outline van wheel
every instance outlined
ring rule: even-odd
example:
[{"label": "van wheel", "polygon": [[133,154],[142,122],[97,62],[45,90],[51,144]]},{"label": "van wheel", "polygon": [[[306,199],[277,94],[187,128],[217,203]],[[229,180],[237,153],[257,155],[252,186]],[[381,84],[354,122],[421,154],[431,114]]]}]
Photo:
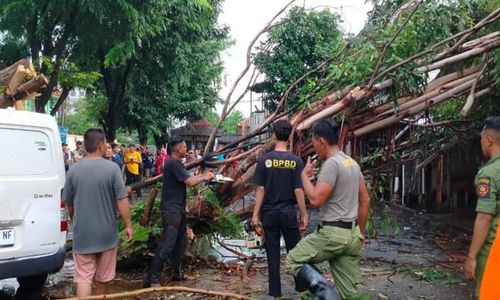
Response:
[{"label": "van wheel", "polygon": [[48,274],[40,274],[42,275],[37,275],[22,277],[18,277],[17,280],[19,284],[21,289],[32,290],[40,290],[46,282]]}]

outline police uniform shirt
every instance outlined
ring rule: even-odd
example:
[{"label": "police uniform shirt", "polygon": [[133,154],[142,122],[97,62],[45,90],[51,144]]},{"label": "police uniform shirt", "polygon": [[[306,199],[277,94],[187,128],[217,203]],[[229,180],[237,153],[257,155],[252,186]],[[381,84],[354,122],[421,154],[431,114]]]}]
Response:
[{"label": "police uniform shirt", "polygon": [[259,160],[257,164],[254,177],[254,181],[257,186],[264,186],[265,190],[265,195],[262,210],[294,208],[296,201],[294,190],[298,188],[303,188],[301,178],[301,174],[303,167],[303,163],[301,159],[292,153],[283,151],[271,151],[262,156]]},{"label": "police uniform shirt", "polygon": [[359,188],[359,182],[361,181],[362,175],[359,165],[351,158],[341,151],[339,151],[333,156],[327,159],[322,165],[318,180],[333,186],[333,192],[328,199],[326,204],[320,208],[320,217],[322,221],[331,222],[336,221],[351,222],[357,220],[358,210]]},{"label": "police uniform shirt", "polygon": [[489,248],[492,244],[496,234],[497,225],[500,217],[500,195],[499,191],[500,185],[500,156],[495,157],[490,159],[478,172],[475,179],[475,183],[478,200],[476,208],[476,212],[485,213],[494,216],[487,239],[484,246],[483,245],[484,250],[489,250]]}]

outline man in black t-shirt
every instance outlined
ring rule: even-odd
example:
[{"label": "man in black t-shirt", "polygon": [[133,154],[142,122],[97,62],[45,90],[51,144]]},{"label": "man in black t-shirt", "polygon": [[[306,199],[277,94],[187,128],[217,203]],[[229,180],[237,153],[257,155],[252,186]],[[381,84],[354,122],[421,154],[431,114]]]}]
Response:
[{"label": "man in black t-shirt", "polygon": [[[301,159],[287,150],[288,139],[292,129],[291,124],[285,120],[278,120],[273,125],[273,131],[276,144],[274,150],[262,156],[259,160],[255,171],[254,180],[257,186],[256,195],[256,203],[252,218],[252,223],[255,228],[259,223],[259,214],[261,214],[264,231],[265,245],[268,263],[269,285],[269,295],[276,297],[281,297],[280,273],[280,238],[283,233],[287,251],[291,250],[300,241],[300,231],[305,231],[308,221],[301,178],[303,163]],[[299,206],[300,218],[300,228],[297,222],[297,214],[295,208],[295,204]],[[296,291],[305,291],[300,286],[296,283]]]},{"label": "man in black t-shirt", "polygon": [[197,185],[205,181],[211,180],[214,176],[211,172],[191,177],[180,160],[185,157],[187,148],[186,143],[180,139],[172,139],[168,145],[170,150],[171,158],[165,162],[163,173],[163,184],[161,198],[160,208],[162,215],[164,229],[162,238],[159,245],[148,272],[144,287],[156,287],[160,286],[160,275],[165,260],[170,257],[173,281],[181,281],[186,279],[181,270],[181,265],[187,241],[186,234],[187,227],[186,218],[186,185],[191,186]]}]

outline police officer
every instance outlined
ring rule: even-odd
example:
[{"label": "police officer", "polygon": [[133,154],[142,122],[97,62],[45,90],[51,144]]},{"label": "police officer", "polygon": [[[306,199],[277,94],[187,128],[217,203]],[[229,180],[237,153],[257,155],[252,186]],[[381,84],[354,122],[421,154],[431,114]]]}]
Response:
[{"label": "police officer", "polygon": [[293,275],[306,282],[311,292],[319,299],[339,299],[338,294],[321,273],[313,264],[329,261],[331,271],[341,297],[343,300],[357,295],[357,284],[361,277],[359,262],[359,257],[364,238],[361,233],[365,230],[370,204],[370,198],[359,166],[355,161],[340,150],[338,146],[339,129],[337,124],[330,120],[323,120],[316,123],[312,128],[313,134],[312,140],[315,151],[320,159],[324,161],[316,184],[312,183],[310,177],[318,171],[309,157],[302,173],[302,179],[305,193],[313,207],[320,209],[320,215],[321,223],[316,231],[302,239],[288,255],[286,260],[287,268]]},{"label": "police officer", "polygon": [[477,281],[475,295],[479,296],[484,271],[486,266],[489,262],[490,251],[497,234],[497,228],[500,216],[500,116],[494,117],[487,118],[481,134],[481,146],[482,154],[490,160],[478,171],[475,179],[475,183],[478,199],[476,209],[477,215],[475,221],[472,239],[467,259],[464,266],[465,278]]},{"label": "police officer", "polygon": [[[268,264],[269,286],[269,295],[275,297],[281,297],[280,272],[280,239],[282,234],[284,238],[287,251],[293,248],[301,238],[300,231],[305,231],[308,221],[301,178],[303,163],[301,159],[287,150],[288,140],[292,130],[291,124],[286,120],[278,120],[273,125],[273,133],[275,140],[275,149],[259,158],[255,172],[254,181],[257,186],[256,195],[256,204],[253,212],[252,223],[254,227],[259,226],[259,217],[261,213],[264,230],[265,246]],[[295,208],[297,203],[300,214],[300,227],[297,221],[297,214]],[[298,284],[295,289],[300,292],[305,290]]]}]

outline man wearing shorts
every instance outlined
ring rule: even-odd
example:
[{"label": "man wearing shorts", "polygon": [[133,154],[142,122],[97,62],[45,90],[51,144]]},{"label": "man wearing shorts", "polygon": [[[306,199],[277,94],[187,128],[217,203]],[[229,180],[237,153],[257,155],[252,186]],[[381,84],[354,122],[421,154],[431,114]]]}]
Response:
[{"label": "man wearing shorts", "polygon": [[117,209],[126,226],[127,241],[131,240],[133,235],[127,193],[118,165],[112,161],[102,158],[106,152],[106,142],[104,132],[100,129],[88,129],[84,136],[84,145],[87,155],[80,161],[72,166],[68,172],[63,196],[69,215],[73,222],[73,254],[75,266],[75,273],[74,280],[76,284],[77,296],[82,297],[90,296],[92,291],[92,283],[95,283],[94,294],[105,294],[108,283],[114,279],[115,275],[117,242],[118,244]]}]

